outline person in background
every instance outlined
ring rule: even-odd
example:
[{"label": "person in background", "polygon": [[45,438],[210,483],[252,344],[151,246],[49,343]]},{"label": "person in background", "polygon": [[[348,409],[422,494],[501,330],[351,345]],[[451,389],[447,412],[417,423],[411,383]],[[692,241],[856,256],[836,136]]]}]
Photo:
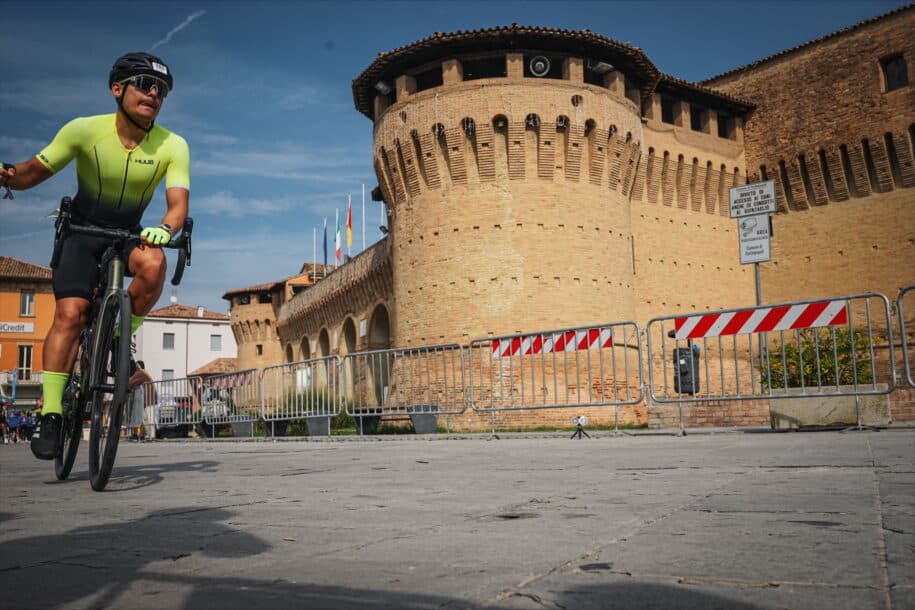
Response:
[{"label": "person in background", "polygon": [[18,443],[19,433],[18,427],[19,429],[20,418],[18,414],[15,410],[11,410],[7,417],[7,424],[9,429],[9,433],[11,438],[14,443]]},{"label": "person in background", "polygon": [[145,369],[145,364],[142,360],[138,360],[136,370],[130,378],[129,383],[131,394],[128,411],[128,419],[127,424],[130,431],[130,439],[140,441],[145,440],[145,431],[144,424],[145,406],[156,403],[157,395],[154,384],[148,383],[154,381]]},{"label": "person in background", "polygon": [[6,415],[5,400],[0,405],[0,439],[2,439],[3,444],[8,444],[9,440],[8,435],[8,431],[6,421]]}]

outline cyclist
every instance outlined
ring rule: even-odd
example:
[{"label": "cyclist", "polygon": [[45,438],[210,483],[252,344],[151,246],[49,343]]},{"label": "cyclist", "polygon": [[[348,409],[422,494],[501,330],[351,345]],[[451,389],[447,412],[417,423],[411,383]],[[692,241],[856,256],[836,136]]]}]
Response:
[{"label": "cyclist", "polygon": [[[168,242],[187,217],[189,202],[189,153],[186,140],[154,123],[173,84],[172,73],[162,60],[147,53],[128,53],[117,59],[110,70],[108,84],[117,105],[116,113],[76,118],[62,127],[50,144],[30,160],[14,165],[3,163],[0,172],[0,187],[19,190],[34,187],[65,167],[75,157],[78,188],[73,205],[72,224],[128,229],[141,235],[128,251],[128,273],[133,279],[128,289],[132,302],[131,333],[135,333],[161,294],[166,274],[166,259],[160,246]],[[76,355],[80,330],[87,324],[92,292],[98,280],[100,258],[108,244],[102,238],[69,234],[62,245],[60,261],[52,276],[56,305],[54,319],[45,341],[43,369],[43,408],[30,447],[39,459],[53,459],[58,451],[62,417],[62,399]],[[162,178],[166,180],[166,211],[158,227],[141,228],[140,220]]]}]

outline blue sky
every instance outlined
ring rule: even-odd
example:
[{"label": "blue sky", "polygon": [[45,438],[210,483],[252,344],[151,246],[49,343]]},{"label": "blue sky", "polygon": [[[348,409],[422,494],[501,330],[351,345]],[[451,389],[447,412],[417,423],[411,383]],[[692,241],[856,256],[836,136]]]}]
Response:
[{"label": "blue sky", "polygon": [[[380,204],[369,201],[368,191],[376,185],[371,156],[372,123],[353,108],[351,82],[379,54],[435,33],[516,23],[592,31],[641,48],[663,72],[696,82],[907,4],[903,1],[631,2],[164,2],[140,2],[32,2],[5,6],[0,54],[5,59],[0,80],[0,160],[19,163],[36,154],[71,117],[113,112],[116,106],[106,88],[109,65],[124,51],[149,50],[165,59],[175,75],[175,89],[165,103],[158,122],[188,139],[192,158],[191,214],[196,220],[193,265],[176,293],[179,302],[225,312],[229,306],[220,296],[227,290],[289,277],[313,259],[313,232],[317,229],[318,261],[321,257],[321,226],[328,219],[331,263],[335,207],[344,218],[347,195],[354,199],[354,255],[362,250],[362,184],[366,184],[366,246],[379,240]],[[52,221],[46,217],[63,195],[76,192],[74,163],[44,184],[0,202],[0,254],[46,266],[51,249]],[[143,218],[146,224],[158,224],[164,211],[164,184]],[[167,285],[159,305],[166,305],[172,289]]]}]

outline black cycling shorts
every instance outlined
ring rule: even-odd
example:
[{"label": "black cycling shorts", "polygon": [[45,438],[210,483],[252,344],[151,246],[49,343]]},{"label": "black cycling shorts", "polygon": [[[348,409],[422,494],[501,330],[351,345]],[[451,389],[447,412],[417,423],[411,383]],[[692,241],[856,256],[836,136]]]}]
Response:
[{"label": "black cycling shorts", "polygon": [[[83,298],[91,301],[93,292],[99,280],[101,259],[111,241],[105,238],[80,234],[68,233],[63,239],[60,258],[57,266],[52,272],[52,284],[56,299],[75,297]],[[124,259],[129,260],[132,250],[139,245],[139,240],[130,240]],[[129,270],[125,270],[125,275],[130,276]]]}]

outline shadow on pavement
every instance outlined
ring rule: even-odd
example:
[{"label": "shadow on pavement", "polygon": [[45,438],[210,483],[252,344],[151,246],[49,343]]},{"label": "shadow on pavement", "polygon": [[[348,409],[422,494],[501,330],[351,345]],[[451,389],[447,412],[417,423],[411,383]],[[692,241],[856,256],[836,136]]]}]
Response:
[{"label": "shadow on pavement", "polygon": [[[529,608],[556,607],[583,609],[701,608],[705,610],[757,610],[757,607],[690,588],[658,584],[618,583],[572,587],[549,596],[556,599],[540,601],[536,594],[520,593],[490,607],[459,598],[405,591],[362,588],[354,577],[352,585],[309,584],[308,580],[346,579],[346,574],[316,573],[297,566],[274,553],[260,560],[253,558],[272,550],[273,546],[256,536],[227,525],[236,514],[224,509],[189,506],[157,511],[128,522],[78,527],[64,534],[20,538],[0,544],[0,588],[29,592],[27,597],[18,599],[6,608],[55,608],[59,607],[191,609],[266,608],[353,609],[359,610],[440,608],[445,609]],[[244,577],[245,567],[263,562],[276,566],[276,579]],[[157,476],[138,467],[129,477],[144,478]],[[367,568],[354,553],[354,575]],[[209,575],[221,569],[227,574],[215,578]],[[300,573],[302,581],[289,577]]]},{"label": "shadow on pavement", "polygon": [[[130,491],[154,485],[163,481],[163,475],[174,473],[203,472],[214,472],[220,462],[209,460],[211,461],[192,461],[153,465],[123,466],[115,465],[105,492],[117,492]],[[85,483],[90,478],[87,469],[77,472],[72,472],[68,479],[61,481],[54,479],[47,480],[44,484],[63,484],[80,481]]]}]

